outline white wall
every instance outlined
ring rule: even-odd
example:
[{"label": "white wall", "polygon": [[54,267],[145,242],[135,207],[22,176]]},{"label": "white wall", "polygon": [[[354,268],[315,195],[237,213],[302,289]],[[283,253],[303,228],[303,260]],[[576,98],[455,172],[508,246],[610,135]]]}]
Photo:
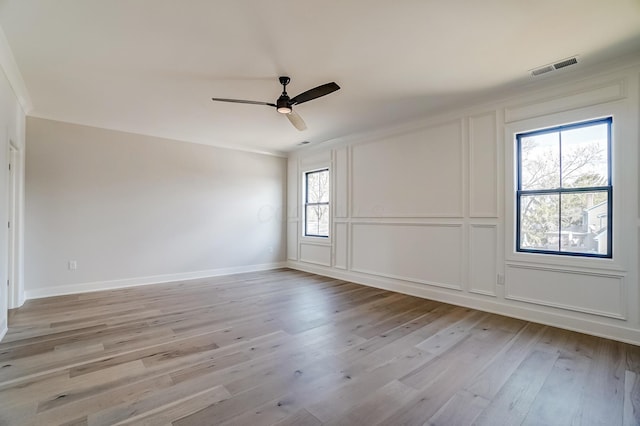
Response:
[{"label": "white wall", "polygon": [[[616,64],[540,80],[500,100],[494,100],[399,127],[346,138],[292,153],[288,166],[288,260],[291,267],[384,288],[627,341],[640,343],[640,295],[638,279],[638,147],[640,66],[635,57]],[[514,133],[610,115],[614,116],[613,154],[614,182],[614,259],[586,259],[516,253],[514,230]],[[330,165],[333,181],[333,226],[330,240],[302,238],[300,186],[303,172],[319,165]]]},{"label": "white wall", "polygon": [[[22,262],[20,237],[22,226],[22,207],[23,199],[22,195],[24,178],[24,126],[25,114],[2,67],[0,65],[0,225],[0,276],[0,340],[7,329],[7,309],[19,306],[22,302],[18,297],[22,283],[21,269],[18,265]],[[16,182],[16,216],[12,225],[18,238],[15,247],[14,278],[15,282],[11,284],[16,291],[9,292],[6,283],[9,277],[8,252],[9,244],[7,223],[9,219],[8,202],[9,189],[8,185],[9,179],[8,168],[10,144],[17,150],[17,161],[12,165]]]},{"label": "white wall", "polygon": [[[207,276],[279,266],[285,257],[284,199],[286,188],[286,159],[277,157],[243,152],[28,117],[27,122],[26,189],[25,282],[27,298],[41,296]],[[68,261],[77,261],[77,270],[69,270]]]}]

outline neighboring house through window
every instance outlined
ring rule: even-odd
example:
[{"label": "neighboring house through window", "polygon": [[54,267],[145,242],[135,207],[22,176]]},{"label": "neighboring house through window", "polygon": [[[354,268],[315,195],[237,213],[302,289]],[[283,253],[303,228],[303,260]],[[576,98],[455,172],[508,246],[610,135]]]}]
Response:
[{"label": "neighboring house through window", "polygon": [[304,235],[314,237],[329,237],[329,215],[330,183],[329,170],[325,168],[304,173],[304,186],[305,192],[304,197],[305,201],[304,208]]},{"label": "neighboring house through window", "polygon": [[612,258],[612,203],[611,160],[611,117],[591,121],[516,134],[517,152],[516,251],[579,256]]}]

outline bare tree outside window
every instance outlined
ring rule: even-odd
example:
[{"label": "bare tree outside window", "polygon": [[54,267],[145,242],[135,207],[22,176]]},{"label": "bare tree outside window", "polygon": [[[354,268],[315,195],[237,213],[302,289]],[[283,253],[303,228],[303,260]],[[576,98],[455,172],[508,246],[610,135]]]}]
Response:
[{"label": "bare tree outside window", "polygon": [[612,193],[610,163],[610,150],[611,118],[591,122],[559,127],[537,132],[531,132],[517,135],[518,151],[518,188],[517,192],[518,236],[517,247],[519,251],[532,251],[556,254],[566,254],[605,257],[611,257],[611,199]]},{"label": "bare tree outside window", "polygon": [[329,210],[330,190],[329,169],[324,169],[305,173],[305,236],[325,237],[329,237]]}]

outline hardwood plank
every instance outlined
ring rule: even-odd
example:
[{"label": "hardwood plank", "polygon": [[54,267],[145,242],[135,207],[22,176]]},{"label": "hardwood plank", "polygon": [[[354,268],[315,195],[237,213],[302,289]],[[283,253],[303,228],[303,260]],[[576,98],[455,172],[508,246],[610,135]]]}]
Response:
[{"label": "hardwood plank", "polygon": [[588,373],[590,367],[593,348],[591,344],[598,338],[574,333],[569,336],[567,344],[560,351],[559,357],[535,399],[527,415],[524,420],[523,425],[558,424],[580,424],[581,396],[584,390]]},{"label": "hardwood plank", "polygon": [[160,376],[130,384],[122,384],[122,386],[94,394],[88,398],[84,398],[81,394],[76,394],[74,398],[69,402],[54,406],[38,413],[35,419],[36,423],[46,425],[58,424],[71,421],[79,416],[87,416],[89,424],[95,424],[92,418],[106,411],[109,412],[122,406],[131,407],[130,414],[136,409],[137,405],[134,405],[138,400],[146,398],[144,396],[154,392],[162,392],[170,388],[172,384],[169,376]]},{"label": "hardwood plank", "polygon": [[625,426],[640,425],[640,375],[627,369],[625,372],[624,394],[623,413],[623,420],[622,424]]},{"label": "hardwood plank", "polygon": [[[457,345],[453,346],[447,351],[436,357],[432,361],[402,377],[401,382],[420,391],[415,398],[404,407],[385,420],[383,424],[391,425],[398,424],[424,424],[459,391],[463,389],[470,383],[483,371],[504,345],[513,338],[513,333],[496,328],[490,328],[487,322],[492,318],[487,317],[479,323],[477,331],[471,334]],[[487,333],[492,337],[488,338]]]},{"label": "hardwood plank", "polygon": [[[89,398],[102,393],[106,390],[107,386],[114,388],[123,385],[134,384],[137,381],[130,379],[138,373],[144,371],[144,364],[139,360],[134,360],[126,364],[122,364],[97,372],[82,384],[79,380],[68,379],[53,392],[46,395],[39,394],[40,398],[37,411],[39,413],[77,401]],[[63,388],[66,384],[67,389]]]},{"label": "hardwood plank", "polygon": [[404,307],[402,311],[380,322],[371,325],[367,327],[361,328],[353,332],[356,334],[367,339],[370,339],[378,335],[384,334],[412,321],[426,313],[432,311],[440,305],[437,303],[425,300],[426,301],[420,301],[413,307],[410,306]]},{"label": "hardwood plank", "polygon": [[144,413],[139,415],[130,417],[113,425],[135,425],[146,426],[169,425],[175,420],[189,414],[229,397],[230,395],[223,386],[217,386],[201,392],[190,395],[184,398],[173,401]]},{"label": "hardwood plank", "polygon": [[310,382],[320,379],[331,372],[324,366],[314,362],[309,363],[306,359],[291,361],[286,373],[277,375],[264,380],[258,381],[256,386],[229,398],[205,408],[185,417],[181,418],[174,422],[176,426],[208,424],[213,418],[217,424],[222,423],[246,412],[251,411],[271,401],[273,405],[274,398],[280,398],[288,393],[304,387]]},{"label": "hardwood plank", "polygon": [[324,423],[327,425],[360,425],[365,426],[378,424],[379,420],[385,418],[389,412],[393,412],[400,409],[415,397],[417,391],[414,389],[405,385],[397,380],[392,380],[369,395],[361,402],[345,412],[338,415],[333,419]]},{"label": "hardwood plank", "polygon": [[11,312],[9,332],[0,346],[0,425],[88,425],[95,424],[190,425],[215,424],[244,425],[301,425],[342,424],[431,425],[601,424],[609,426],[640,424],[640,347],[427,300],[293,270],[276,270],[34,300]]},{"label": "hardwood plank", "polygon": [[427,336],[436,332],[437,328],[440,326],[444,327],[448,321],[457,318],[460,312],[464,312],[462,308],[457,308],[451,305],[439,304],[436,308],[423,315],[416,317],[411,321],[386,332],[370,338],[366,341],[340,354],[340,358],[347,360],[357,359],[374,352],[389,345],[398,346],[412,346],[412,342],[422,340]]},{"label": "hardwood plank", "polygon": [[307,411],[302,409],[275,424],[275,426],[318,426],[322,424],[321,422]]},{"label": "hardwood plank", "polygon": [[553,353],[542,350],[535,350],[520,364],[485,410],[480,415],[476,421],[475,425],[498,426],[502,425],[508,426],[521,424],[527,415],[534,400],[548,377],[559,356],[559,352]]},{"label": "hardwood plank", "polygon": [[341,370],[345,379],[342,384],[336,387],[331,391],[317,396],[314,401],[304,406],[308,411],[321,421],[333,421],[347,412],[353,407],[363,402],[373,391],[427,363],[435,356],[412,348],[400,354],[396,348],[396,354],[388,359],[382,359],[375,353],[370,354],[347,367]]},{"label": "hardwood plank", "polygon": [[458,392],[451,398],[430,418],[426,424],[433,426],[442,426],[471,425],[480,414],[489,404],[489,400],[464,390]]},{"label": "hardwood plank", "polygon": [[538,342],[542,335],[546,331],[546,327],[538,324],[526,324],[511,341],[507,343],[497,356],[492,360],[490,365],[469,384],[466,388],[470,393],[480,396],[488,400],[492,400],[518,367],[530,353],[534,345]]},{"label": "hardwood plank", "polygon": [[461,320],[449,327],[443,329],[416,346],[417,348],[435,355],[440,355],[446,352],[454,346],[471,335],[471,329],[482,320],[488,317],[488,314],[476,311],[472,311]]},{"label": "hardwood plank", "polygon": [[579,423],[583,425],[598,425],[619,424],[623,423],[625,384],[625,361],[624,344],[604,339],[597,339],[586,381],[590,386],[585,386],[580,405],[580,412]]}]

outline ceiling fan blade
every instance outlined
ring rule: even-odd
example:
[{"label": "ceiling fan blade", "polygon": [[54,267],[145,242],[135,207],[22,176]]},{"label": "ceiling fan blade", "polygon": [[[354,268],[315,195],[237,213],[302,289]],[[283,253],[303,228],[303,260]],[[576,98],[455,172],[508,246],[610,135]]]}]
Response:
[{"label": "ceiling fan blade", "polygon": [[272,103],[263,102],[246,100],[229,99],[223,98],[212,98],[213,101],[229,102],[234,103],[248,104],[263,105],[267,106],[276,107],[276,105]]},{"label": "ceiling fan blade", "polygon": [[296,112],[292,110],[290,113],[286,114],[287,117],[293,126],[300,131],[303,131],[307,129],[307,127],[303,119]]},{"label": "ceiling fan blade", "polygon": [[331,93],[341,88],[334,82],[332,82],[314,88],[299,94],[291,99],[291,104],[294,105],[303,103],[326,95]]}]

